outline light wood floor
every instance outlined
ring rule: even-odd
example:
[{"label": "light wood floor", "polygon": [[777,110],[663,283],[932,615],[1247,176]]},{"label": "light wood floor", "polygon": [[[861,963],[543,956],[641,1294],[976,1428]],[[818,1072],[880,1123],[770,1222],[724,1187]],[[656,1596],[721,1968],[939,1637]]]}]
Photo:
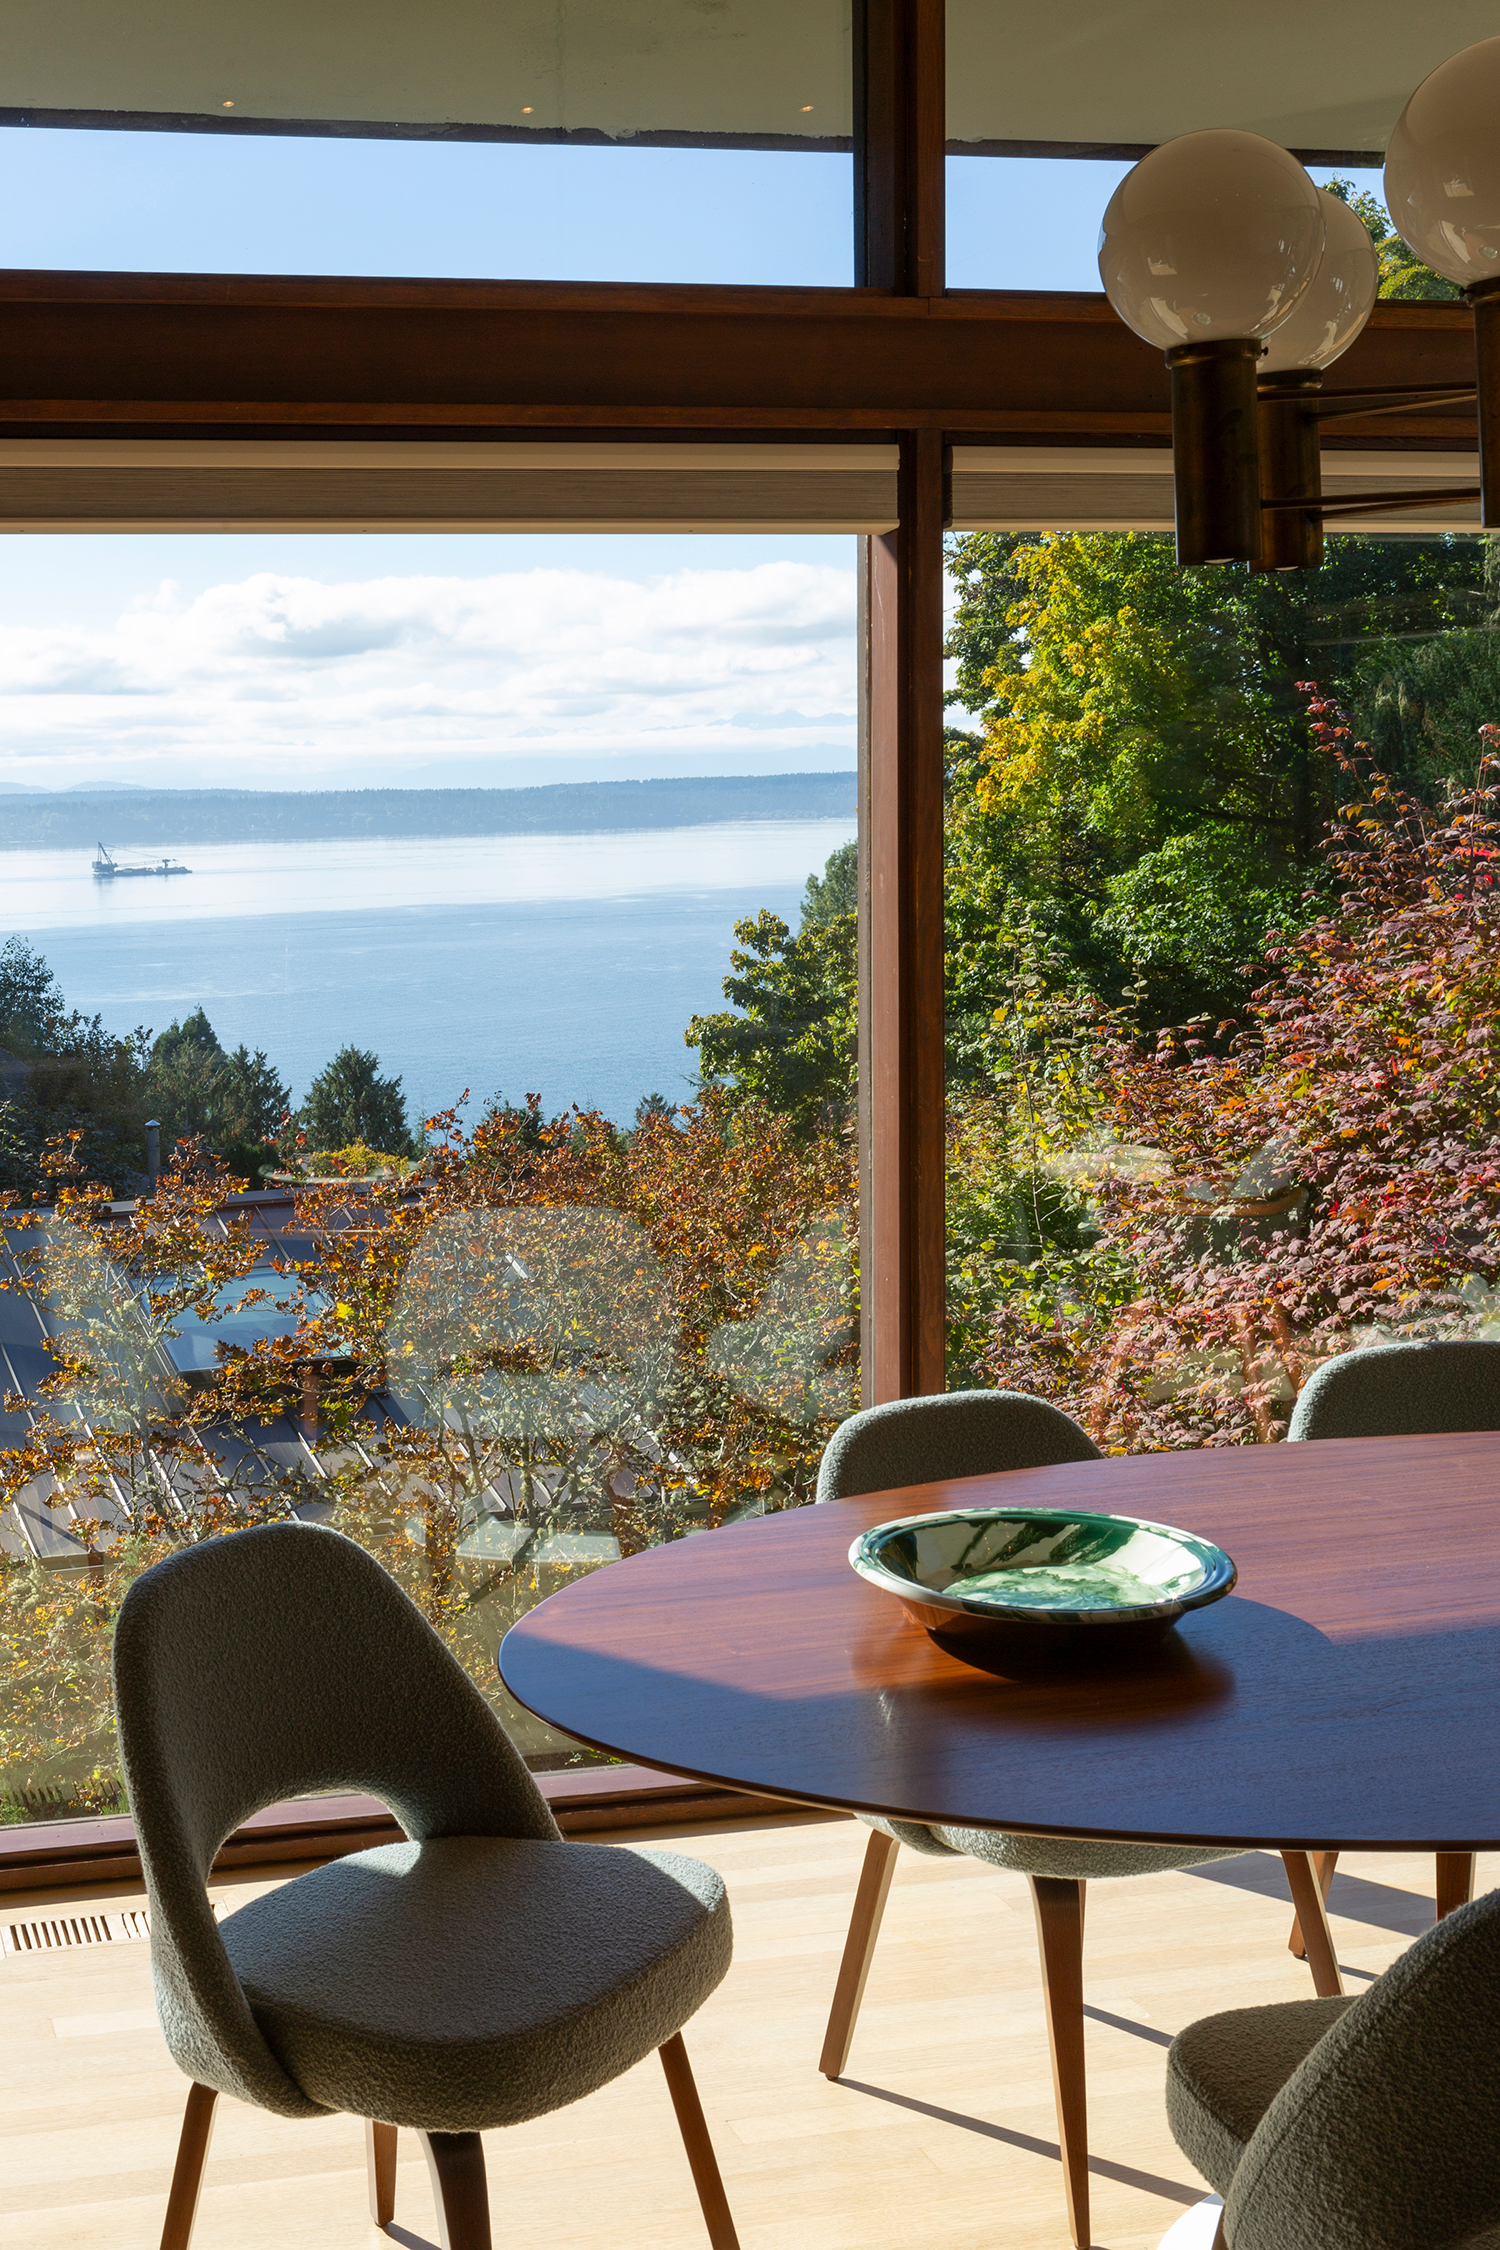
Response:
[{"label": "light wood floor", "polygon": [[[902,1854],[846,2082],[827,2084],[814,2066],[866,1831],[852,1821],[811,1818],[694,1832],[680,1843],[725,1872],[738,1931],[734,1969],[686,2035],[746,2250],[1067,2250],[1029,1895],[1023,1882],[963,1860],[942,1863]],[[154,2027],[145,1943],[0,1958],[0,2242],[8,2250],[147,2250],[155,2248],[185,2088]],[[1217,2008],[1307,1995],[1308,1973],[1285,1950],[1289,1916],[1280,1861],[1254,1854],[1201,1872],[1095,1885],[1089,1898],[1086,1958],[1095,2242],[1112,2250],[1146,2250],[1203,2190],[1166,2131],[1161,2094],[1165,2043],[1181,2024]],[[574,2109],[487,2139],[497,2250],[704,2250],[704,2238],[660,2070],[654,2060]],[[361,2126],[347,2119],[292,2123],[222,2102],[194,2250],[372,2250],[383,2241],[366,2215]],[[1382,1968],[1431,1920],[1431,1859],[1362,1855],[1337,1877],[1330,1908],[1351,1991]],[[414,2138],[403,2136],[395,2240],[409,2250],[435,2242],[432,2202]],[[57,1913],[59,1894],[0,1900],[0,1924]],[[98,1912],[140,1903],[138,1896],[87,1894],[76,1903]],[[221,1885],[234,1904],[265,1885]]]}]

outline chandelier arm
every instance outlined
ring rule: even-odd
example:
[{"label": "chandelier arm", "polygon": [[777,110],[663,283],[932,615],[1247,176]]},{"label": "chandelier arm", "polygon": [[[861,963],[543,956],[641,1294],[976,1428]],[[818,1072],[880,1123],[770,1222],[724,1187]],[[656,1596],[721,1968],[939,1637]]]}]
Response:
[{"label": "chandelier arm", "polygon": [[1477,400],[1477,387],[1437,390],[1419,390],[1393,386],[1362,392],[1330,393],[1303,410],[1320,421],[1353,420],[1396,412],[1415,407],[1473,403]]},{"label": "chandelier arm", "polygon": [[1481,487],[1477,485],[1424,489],[1399,495],[1357,494],[1341,498],[1312,501],[1300,499],[1262,499],[1263,512],[1297,512],[1324,517],[1356,513],[1394,512],[1430,504],[1476,500],[1481,497]]}]

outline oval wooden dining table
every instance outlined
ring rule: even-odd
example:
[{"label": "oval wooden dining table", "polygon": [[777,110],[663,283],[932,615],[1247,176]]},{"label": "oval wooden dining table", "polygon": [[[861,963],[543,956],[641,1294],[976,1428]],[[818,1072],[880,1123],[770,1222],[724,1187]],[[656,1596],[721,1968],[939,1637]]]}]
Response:
[{"label": "oval wooden dining table", "polygon": [[[519,1703],[583,1743],[647,1765],[797,1803],[956,1825],[1126,1841],[1273,1849],[1283,1853],[1318,1990],[1341,1989],[1311,1853],[1367,1849],[1430,1849],[1439,1855],[1440,1908],[1467,1894],[1474,1851],[1500,1847],[1500,1434],[1334,1441],[1109,1458],[914,1487],[779,1513],[646,1551],[565,1587],[511,1628],[500,1648],[500,1674]],[[868,1526],[904,1514],[984,1503],[1113,1511],[1177,1525],[1223,1546],[1239,1567],[1230,1596],[1185,1617],[1153,1652],[1112,1666],[1045,1665],[1019,1676],[987,1671],[946,1651],[848,1566],[850,1544]]]},{"label": "oval wooden dining table", "polygon": [[[915,1487],[774,1514],[649,1550],[570,1584],[512,1627],[499,1652],[503,1681],[525,1707],[586,1744],[669,1771],[799,1802],[928,1821],[1143,1842],[1465,1852],[1500,1847],[1500,1434],[1334,1441],[1109,1458]],[[992,1674],[945,1651],[848,1567],[849,1545],[868,1525],[928,1509],[997,1503],[1109,1510],[1178,1525],[1226,1548],[1240,1573],[1232,1595],[1184,1618],[1155,1652],[1117,1668],[1047,1667],[1020,1678]]]}]

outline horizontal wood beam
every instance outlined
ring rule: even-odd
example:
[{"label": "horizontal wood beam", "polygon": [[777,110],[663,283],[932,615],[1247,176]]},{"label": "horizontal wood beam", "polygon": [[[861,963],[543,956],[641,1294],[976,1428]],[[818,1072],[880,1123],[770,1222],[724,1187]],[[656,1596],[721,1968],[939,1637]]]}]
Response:
[{"label": "horizontal wood beam", "polygon": [[[884,433],[927,428],[967,437],[1089,444],[1160,442],[1168,430],[1164,359],[1126,330],[1100,294],[960,291],[926,298],[871,289],[815,290],[571,284],[282,279],[11,272],[0,276],[0,434],[325,434],[672,432]],[[1473,379],[1472,328],[1463,305],[1384,304],[1337,370],[1333,387],[1454,386]],[[1471,443],[1472,408],[1341,425],[1332,445],[1458,448]]]}]

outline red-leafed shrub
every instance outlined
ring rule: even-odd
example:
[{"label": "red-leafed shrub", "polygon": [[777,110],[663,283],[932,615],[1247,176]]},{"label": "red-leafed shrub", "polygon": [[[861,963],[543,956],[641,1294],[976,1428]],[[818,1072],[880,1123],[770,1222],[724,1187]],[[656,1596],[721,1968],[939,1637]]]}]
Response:
[{"label": "red-leafed shrub", "polygon": [[1332,906],[1297,934],[1271,933],[1265,976],[1242,1024],[1164,1032],[1150,1048],[1106,1028],[1101,1121],[1118,1144],[1158,1151],[1162,1160],[1130,1170],[1102,1167],[1090,1190],[1103,1235],[1091,1258],[1107,1289],[1078,1289],[1069,1317],[1040,1323],[1016,1303],[998,1313],[985,1369],[993,1381],[1026,1380],[1073,1405],[1105,1446],[1128,1451],[1257,1441],[1281,1436],[1295,1392],[1318,1359],[1374,1337],[1478,1332],[1500,1306],[1500,750],[1500,730],[1486,727],[1477,784],[1430,809],[1379,772],[1338,708],[1309,687],[1315,741],[1335,765],[1347,799],[1330,822],[1324,845],[1337,886]]}]

